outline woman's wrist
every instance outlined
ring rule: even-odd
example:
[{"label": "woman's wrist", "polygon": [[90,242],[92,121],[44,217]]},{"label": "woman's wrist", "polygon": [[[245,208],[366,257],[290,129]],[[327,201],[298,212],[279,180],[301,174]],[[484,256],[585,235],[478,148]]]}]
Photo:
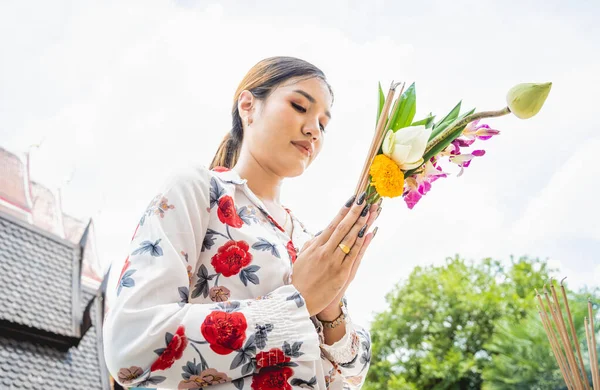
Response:
[{"label": "woman's wrist", "polygon": [[322,311],[316,316],[319,321],[324,322],[332,322],[339,318],[343,313],[342,307],[344,302],[340,300],[340,301],[337,305],[332,308],[328,308]]},{"label": "woman's wrist", "polygon": [[341,309],[342,308],[337,307],[335,311],[328,312],[324,311],[323,311],[317,315],[317,319],[322,322],[331,322],[337,319],[343,313]]}]

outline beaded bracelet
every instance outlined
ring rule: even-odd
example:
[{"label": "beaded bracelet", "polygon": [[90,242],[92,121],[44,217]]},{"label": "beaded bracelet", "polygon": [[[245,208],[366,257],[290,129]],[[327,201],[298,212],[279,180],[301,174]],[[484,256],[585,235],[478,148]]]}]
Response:
[{"label": "beaded bracelet", "polygon": [[332,321],[325,321],[319,320],[323,325],[325,327],[333,329],[334,328],[338,326],[343,322],[345,322],[346,318],[343,308],[344,304],[342,299],[339,304],[340,308],[342,308],[342,312],[337,318]]},{"label": "beaded bracelet", "polygon": [[343,322],[345,322],[346,316],[345,318],[344,312],[333,321],[321,321],[324,327],[330,328],[332,329],[338,326]]}]

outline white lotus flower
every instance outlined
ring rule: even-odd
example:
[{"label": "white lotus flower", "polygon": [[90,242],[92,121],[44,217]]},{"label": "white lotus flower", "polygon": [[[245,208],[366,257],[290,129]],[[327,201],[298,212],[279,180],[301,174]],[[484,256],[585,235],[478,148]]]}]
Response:
[{"label": "white lotus flower", "polygon": [[389,129],[386,134],[382,146],[383,154],[390,158],[397,163],[401,170],[405,171],[419,167],[423,162],[423,155],[433,129],[428,129],[423,125],[418,126],[413,126],[402,128],[395,132]]}]

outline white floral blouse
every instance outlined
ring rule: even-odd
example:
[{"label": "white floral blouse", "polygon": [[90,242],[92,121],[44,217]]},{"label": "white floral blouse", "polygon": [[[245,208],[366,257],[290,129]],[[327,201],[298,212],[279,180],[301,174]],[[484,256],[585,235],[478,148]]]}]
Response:
[{"label": "white floral blouse", "polygon": [[[274,390],[279,389],[360,389],[370,364],[370,333],[347,319],[345,336],[330,347],[324,343],[321,323],[314,316],[310,318],[303,297],[290,282],[292,267],[299,249],[312,236],[288,209],[294,227],[291,241],[242,179],[234,171],[218,168],[210,170],[200,166],[179,171],[172,175],[145,211],[132,238],[129,255],[125,261],[111,267],[107,300],[108,307],[103,329],[104,352],[107,366],[114,379],[124,386],[175,389],[192,389],[210,386],[220,389]],[[347,314],[346,299],[342,310]]]}]

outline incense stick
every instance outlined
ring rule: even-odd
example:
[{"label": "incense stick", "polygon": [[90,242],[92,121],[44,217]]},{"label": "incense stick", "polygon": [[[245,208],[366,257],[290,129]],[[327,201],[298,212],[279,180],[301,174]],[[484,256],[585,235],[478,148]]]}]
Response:
[{"label": "incense stick", "polygon": [[558,324],[565,347],[566,354],[571,370],[573,376],[577,385],[576,388],[583,390],[584,385],[579,372],[578,365],[577,367],[575,356],[571,347],[571,343],[566,329],[566,325],[564,321],[563,315],[558,298],[554,284],[551,279],[551,290],[554,301],[553,300],[558,319],[559,319]]},{"label": "incense stick", "polygon": [[[384,131],[383,131],[388,119],[390,107],[393,100],[396,88],[401,84],[400,82],[396,83],[392,82],[386,98],[381,112],[379,118],[369,151],[362,170],[355,192],[357,196],[363,191],[368,183],[369,171],[374,158],[377,153],[384,135]],[[404,83],[402,89],[404,89]]]},{"label": "incense stick", "polygon": [[[552,300],[544,284],[543,293],[550,315],[547,314],[546,307],[539,292],[535,290],[540,309],[539,314],[553,353],[566,385],[568,389],[579,390],[600,390],[600,372],[598,368],[598,358],[594,324],[594,316],[592,302],[588,298],[588,317],[584,318],[585,341],[587,344],[590,363],[592,386],[590,384],[585,367],[567,296],[566,290],[563,283],[566,278],[561,281],[561,291],[567,315],[572,341],[569,336],[556,289],[551,278],[551,286]],[[575,343],[576,357],[571,342]]]},{"label": "incense stick", "polygon": [[588,348],[590,352],[590,368],[592,372],[592,377],[595,390],[600,389],[600,374],[598,370],[598,362],[596,340],[595,336],[594,319],[594,314],[592,308],[592,304],[590,299],[588,299],[588,311],[590,327],[590,336],[591,346],[588,341]]},{"label": "incense stick", "polygon": [[[561,332],[560,323],[557,317],[557,314],[552,305],[548,292],[544,289],[544,294],[552,317],[553,319],[560,338],[557,340],[562,353],[563,347],[566,352],[568,348],[568,342],[569,341],[565,342],[563,333]],[[574,388],[578,388],[577,383],[575,379],[573,374],[573,370],[569,360],[568,353],[564,352],[566,353],[566,365],[568,376],[572,383]]]},{"label": "incense stick", "polygon": [[560,370],[564,380],[569,390],[572,388],[562,355],[562,352],[559,347],[551,324],[546,312],[544,304],[538,291],[536,289],[536,295],[539,302],[540,308],[539,313],[542,319],[543,326],[546,333]]},{"label": "incense stick", "polygon": [[[593,360],[594,354],[591,348],[591,344],[590,336],[588,328],[588,319],[586,316],[584,319],[584,324],[588,349],[588,355],[590,362],[590,367]],[[593,388],[596,389],[597,387],[596,381],[593,369],[591,371],[593,384]]]},{"label": "incense stick", "polygon": [[566,291],[563,283],[566,278],[561,279],[561,291],[563,296],[563,300],[565,305],[569,322],[571,334],[573,340],[575,344],[581,370],[583,377],[586,390],[591,390],[589,384],[589,380],[585,368],[582,356],[578,338],[576,333],[573,321],[572,316],[568,302]]}]

